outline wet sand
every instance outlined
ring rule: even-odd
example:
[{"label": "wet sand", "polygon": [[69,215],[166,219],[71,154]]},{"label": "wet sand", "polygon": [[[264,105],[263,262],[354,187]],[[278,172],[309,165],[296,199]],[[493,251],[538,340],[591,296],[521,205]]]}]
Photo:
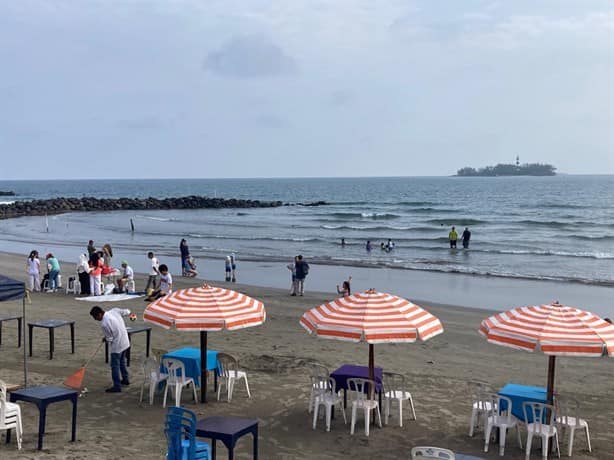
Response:
[{"label": "wet sand", "polygon": [[[421,304],[443,321],[445,333],[425,343],[380,345],[375,347],[376,366],[406,374],[415,403],[417,421],[410,420],[409,410],[404,413],[404,426],[400,429],[395,415],[383,429],[374,428],[366,438],[361,417],[353,437],[339,415],[334,421],[331,432],[325,432],[323,420],[313,431],[307,408],[309,394],[308,365],[316,360],[332,370],[345,363],[367,365],[368,345],[317,339],[308,335],[297,322],[303,312],[331,298],[331,293],[306,292],[305,297],[289,297],[286,290],[234,284],[232,288],[264,301],[267,311],[267,321],[263,326],[235,332],[209,333],[209,347],[235,355],[248,374],[252,398],[248,399],[242,383],[237,384],[232,402],[216,401],[212,390],[207,405],[193,403],[188,390],[183,393],[182,403],[200,416],[229,415],[257,418],[260,424],[260,459],[393,459],[408,458],[411,447],[418,445],[435,445],[486,458],[498,458],[497,447],[492,445],[488,454],[483,454],[483,437],[480,431],[473,439],[467,436],[470,406],[467,382],[473,379],[489,381],[496,389],[508,382],[545,386],[547,359],[544,355],[526,353],[488,344],[477,332],[478,324],[490,312],[427,302]],[[70,443],[70,407],[68,403],[53,404],[48,408],[44,450],[36,451],[38,412],[31,404],[22,404],[25,431],[23,449],[18,452],[14,442],[9,445],[0,442],[0,458],[31,459],[67,459],[164,458],[166,443],[162,429],[165,411],[159,394],[153,406],[137,403],[143,374],[138,363],[144,358],[145,336],[139,333],[133,337],[131,376],[132,385],[120,394],[106,394],[103,390],[110,385],[110,371],[101,353],[93,360],[86,373],[86,384],[90,392],[79,400],[77,443]],[[70,354],[69,328],[57,329],[54,359],[48,360],[48,337],[45,331],[36,328],[34,336],[34,356],[28,362],[30,384],[60,385],[64,378],[78,369],[101,339],[99,324],[91,319],[88,313],[93,303],[77,301],[73,296],[58,292],[53,294],[34,293],[27,309],[28,320],[71,319],[76,320],[76,354]],[[593,453],[588,454],[583,433],[577,432],[574,444],[574,459],[614,459],[614,408],[612,384],[614,359],[557,358],[556,390],[577,397],[582,405],[582,417],[589,421]],[[16,347],[16,329],[14,322],[4,324],[0,358],[0,379],[13,383],[22,382],[22,350]],[[198,334],[163,330],[153,325],[152,347],[168,349],[198,345]],[[24,257],[0,254],[0,273],[24,280]],[[99,303],[105,309],[116,307],[130,308],[141,317],[146,304],[141,298],[123,302]],[[247,436],[238,441],[235,451],[236,458],[251,458],[251,439]],[[512,433],[508,437],[505,458],[524,459]],[[21,312],[21,302],[0,303],[0,315]],[[197,285],[199,281],[175,276],[175,288]],[[218,458],[226,458],[226,452],[221,443],[218,447]],[[137,288],[144,285],[144,276],[138,275]],[[230,287],[230,283],[214,282],[219,285]],[[535,448],[532,458],[539,458]]]}]

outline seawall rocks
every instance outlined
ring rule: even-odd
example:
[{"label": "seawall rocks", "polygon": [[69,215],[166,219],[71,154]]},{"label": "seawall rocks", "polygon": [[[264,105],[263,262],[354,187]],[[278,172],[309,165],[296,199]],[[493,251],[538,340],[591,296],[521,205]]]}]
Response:
[{"label": "seawall rocks", "polygon": [[67,198],[61,197],[43,200],[19,201],[9,204],[0,205],[0,219],[5,219],[24,216],[51,215],[69,212],[84,212],[130,210],[196,209],[247,208],[263,208],[278,207],[284,204],[280,201],[268,201],[233,199],[211,198],[204,196],[186,196],[160,199],[151,197],[147,198],[131,198],[101,199],[93,197],[73,198]]}]

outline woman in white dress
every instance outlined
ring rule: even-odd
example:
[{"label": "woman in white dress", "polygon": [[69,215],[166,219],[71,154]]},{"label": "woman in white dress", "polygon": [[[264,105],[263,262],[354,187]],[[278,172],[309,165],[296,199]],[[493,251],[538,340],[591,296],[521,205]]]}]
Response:
[{"label": "woman in white dress", "polygon": [[38,253],[36,250],[32,250],[28,258],[26,267],[28,275],[29,285],[29,289],[32,291],[40,291],[40,262]]}]

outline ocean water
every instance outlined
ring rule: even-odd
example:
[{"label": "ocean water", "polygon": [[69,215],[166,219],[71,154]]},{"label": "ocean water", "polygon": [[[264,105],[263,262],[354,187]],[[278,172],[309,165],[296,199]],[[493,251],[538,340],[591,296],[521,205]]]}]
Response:
[{"label": "ocean water", "polygon": [[[129,197],[203,195],[231,198],[278,200],[291,204],[324,200],[328,206],[308,207],[295,205],[269,209],[244,209],[98,212],[66,214],[48,217],[49,233],[45,231],[45,217],[30,217],[0,221],[0,241],[2,249],[10,249],[11,243],[23,248],[23,243],[48,247],[74,248],[77,255],[91,238],[100,246],[107,242],[126,251],[140,253],[151,249],[162,254],[177,255],[179,239],[187,238],[192,254],[199,258],[219,258],[233,251],[243,260],[288,261],[299,252],[313,262],[362,266],[463,273],[490,276],[571,281],[614,286],[614,176],[557,176],[542,177],[455,178],[449,177],[177,180],[0,181],[0,190],[14,190],[18,197],[0,197],[0,202],[66,196]],[[453,224],[461,234],[466,225],[472,232],[470,250],[448,248],[447,234]],[[380,251],[379,243],[391,238],[397,246],[392,252]],[[367,239],[375,245],[370,253],[364,249]],[[136,232],[130,232],[130,218],[134,221]],[[339,244],[344,237],[347,245]]]}]

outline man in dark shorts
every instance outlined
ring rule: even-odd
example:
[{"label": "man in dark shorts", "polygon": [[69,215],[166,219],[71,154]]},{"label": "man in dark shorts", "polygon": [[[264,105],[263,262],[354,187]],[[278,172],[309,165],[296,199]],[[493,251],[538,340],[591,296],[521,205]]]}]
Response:
[{"label": "man in dark shorts", "polygon": [[466,227],[462,235],[462,242],[463,248],[467,249],[469,246],[470,239],[471,235],[471,233],[468,228],[469,227]]},{"label": "man in dark shorts", "polygon": [[449,236],[450,248],[455,248],[457,247],[457,243],[458,235],[456,231],[454,225],[449,233]]}]

